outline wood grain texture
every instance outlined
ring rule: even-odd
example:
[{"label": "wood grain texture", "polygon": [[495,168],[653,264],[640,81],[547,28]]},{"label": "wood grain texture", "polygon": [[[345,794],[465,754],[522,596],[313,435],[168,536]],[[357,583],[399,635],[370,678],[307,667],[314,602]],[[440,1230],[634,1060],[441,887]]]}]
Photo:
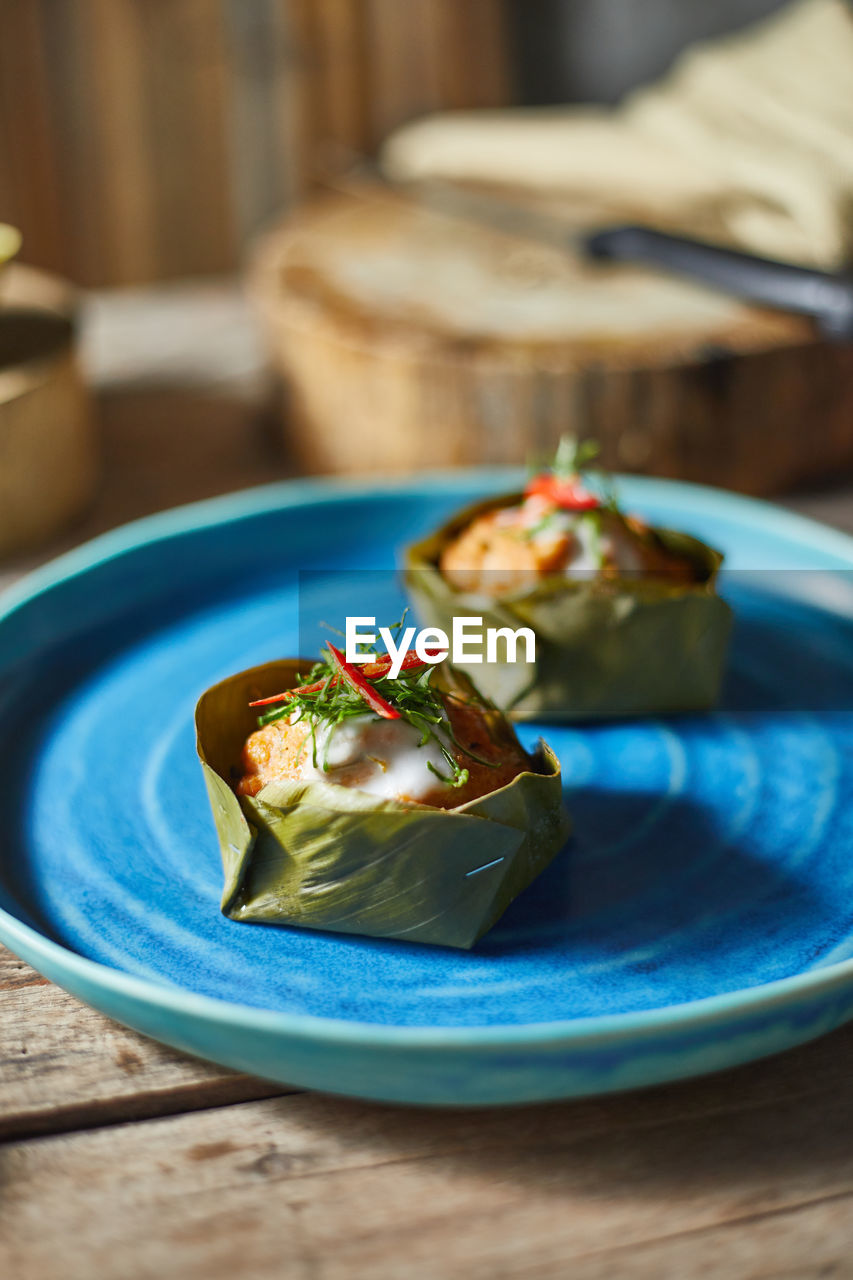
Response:
[{"label": "wood grain texture", "polygon": [[478,108],[504,104],[512,97],[511,73],[504,11],[498,0],[407,0],[404,5],[395,0],[291,0],[285,5],[302,75],[306,154],[308,166],[320,165],[336,147],[372,152],[395,127],[419,115],[454,107]]},{"label": "wood grain texture", "polygon": [[48,52],[44,35],[44,10],[41,4],[24,3],[3,6],[3,36],[0,42],[0,206],[4,218],[26,229],[26,236],[41,265],[51,269],[61,269],[64,261],[65,236],[60,195],[62,162],[51,114],[52,86],[49,79]]},{"label": "wood grain texture", "polygon": [[0,992],[7,992],[25,987],[50,985],[48,980],[40,975],[28,965],[0,944]]},{"label": "wood grain texture", "polygon": [[282,1093],[281,1087],[183,1056],[116,1024],[43,979],[4,948],[0,947],[0,1142],[16,1135],[63,1131],[140,1117],[167,1114]]},{"label": "wood grain texture", "polygon": [[23,229],[25,260],[63,272],[85,286],[126,283],[237,268],[244,243],[271,214],[297,201],[337,149],[372,150],[395,125],[419,113],[448,107],[504,104],[509,98],[501,0],[305,0],[16,0],[4,7],[0,62],[0,214]]},{"label": "wood grain texture", "polygon": [[63,1238],[63,1274],[70,1280],[109,1272],[109,1260],[120,1258],[123,1277],[305,1276],[313,1280],[525,1277],[775,1275],[786,1254],[792,1276],[843,1263],[853,1235],[853,1090],[843,1063],[853,1039],[844,1032],[783,1059],[701,1082],[592,1102],[495,1111],[425,1112],[301,1095],[5,1147],[0,1154],[0,1174],[6,1189],[0,1212],[1,1259],[16,1277],[38,1276],[49,1263],[55,1239]]},{"label": "wood grain texture", "polygon": [[225,128],[231,205],[239,243],[243,243],[257,225],[266,221],[279,209],[292,206],[304,190],[307,168],[304,101],[307,89],[305,59],[295,36],[292,12],[298,0],[282,4],[280,0],[221,0],[224,23],[222,38],[227,55]]}]

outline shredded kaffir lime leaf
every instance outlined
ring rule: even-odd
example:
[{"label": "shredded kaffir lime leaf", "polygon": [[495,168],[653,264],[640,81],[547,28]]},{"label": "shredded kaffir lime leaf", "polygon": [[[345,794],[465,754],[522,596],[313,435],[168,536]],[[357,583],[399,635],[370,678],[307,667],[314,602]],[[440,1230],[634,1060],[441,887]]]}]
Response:
[{"label": "shredded kaffir lime leaf", "polygon": [[[424,665],[401,671],[397,678],[385,674],[371,679],[371,687],[406,721],[421,733],[419,747],[431,741],[437,745],[448,767],[448,774],[444,775],[428,760],[427,766],[443,783],[461,788],[469,779],[469,771],[461,765],[450,748],[455,745],[460,752],[479,763],[494,767],[494,762],[485,759],[458,741],[445,711],[445,696],[432,683],[437,669],[436,665]],[[333,730],[345,720],[373,714],[364,696],[341,676],[340,669],[330,653],[315,664],[305,678],[304,685],[319,687],[294,690],[284,702],[259,717],[258,724],[262,726],[281,719],[288,719],[293,723],[308,719],[311,734],[313,765],[318,768],[318,725],[328,726],[322,769],[328,771],[328,749]],[[374,651],[370,655],[377,663],[386,656]],[[392,633],[402,627],[406,614],[392,629]]]},{"label": "shredded kaffir lime leaf", "polygon": [[592,440],[580,441],[576,437],[566,434],[560,440],[550,470],[559,478],[569,478],[585,471],[599,454],[600,450],[598,443]]}]

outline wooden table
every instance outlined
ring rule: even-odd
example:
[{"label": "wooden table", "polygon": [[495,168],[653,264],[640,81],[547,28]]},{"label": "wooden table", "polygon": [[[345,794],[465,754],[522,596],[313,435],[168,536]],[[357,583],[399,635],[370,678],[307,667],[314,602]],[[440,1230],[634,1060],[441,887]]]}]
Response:
[{"label": "wooden table", "polygon": [[[778,1058],[706,1079],[605,1099],[521,1109],[433,1112],[370,1105],[283,1088],[184,1057],[111,1022],[53,986],[0,947],[0,1277],[12,1280],[144,1280],[292,1277],[296,1280],[472,1280],[643,1277],[853,1277],[853,1026]],[[146,511],[287,474],[264,421],[261,370],[249,356],[217,386],[159,366],[141,378],[94,350],[107,468],[99,504],[71,541]],[[798,497],[792,504],[853,531],[853,492]],[[45,556],[44,552],[0,569],[2,583]]]}]

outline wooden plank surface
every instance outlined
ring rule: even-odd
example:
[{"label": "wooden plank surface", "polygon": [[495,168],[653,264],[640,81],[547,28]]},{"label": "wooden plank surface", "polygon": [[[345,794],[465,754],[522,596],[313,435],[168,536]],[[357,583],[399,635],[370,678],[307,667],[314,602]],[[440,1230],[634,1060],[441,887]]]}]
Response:
[{"label": "wooden plank surface", "polygon": [[104,1274],[120,1258],[122,1277],[303,1276],[316,1280],[480,1277],[805,1275],[840,1274],[853,1226],[853,1087],[846,1066],[853,1036],[845,1034],[770,1063],[704,1081],[599,1101],[493,1111],[429,1112],[382,1107],[306,1094],[6,1146],[0,1153],[0,1176],[6,1189],[0,1209],[0,1261],[20,1278],[47,1274],[56,1237],[63,1237],[63,1276],[70,1280]]},{"label": "wooden plank surface", "polygon": [[132,1032],[92,1010],[41,977],[4,948],[0,946],[0,1141],[16,1136],[102,1125],[137,1117],[166,1114],[282,1093],[282,1088],[180,1054]]}]

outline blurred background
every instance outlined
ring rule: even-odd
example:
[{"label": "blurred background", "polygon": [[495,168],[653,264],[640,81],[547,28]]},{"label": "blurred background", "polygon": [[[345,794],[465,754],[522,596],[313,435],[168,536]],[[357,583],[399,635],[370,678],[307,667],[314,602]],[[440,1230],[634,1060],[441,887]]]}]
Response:
[{"label": "blurred background", "polygon": [[331,143],[371,153],[396,126],[434,110],[516,103],[615,102],[630,89],[663,73],[682,49],[695,40],[741,27],[781,7],[776,0],[523,0],[17,0],[3,9],[4,37],[0,46],[0,206],[4,219],[24,230],[26,261],[62,273],[81,285],[98,288],[238,270],[252,235],[279,211],[305,198]]},{"label": "blurred background", "polygon": [[[820,94],[821,40],[842,56],[832,25],[850,18],[843,1],[704,0],[16,0],[4,6],[0,49],[0,219],[22,232],[21,250],[0,275],[0,510],[0,552],[20,556],[76,517],[70,540],[162,506],[303,471],[406,470],[457,463],[520,462],[568,429],[601,437],[609,464],[771,493],[845,480],[853,464],[853,367],[849,345],[826,343],[802,319],[751,309],[628,269],[625,275],[560,261],[558,251],[422,210],[363,172],[399,126],[433,113],[533,108],[572,124],[580,103],[611,105],[667,75],[687,47],[725,37],[764,39],[762,22],[793,12],[814,46],[804,114]],[[510,128],[505,145],[471,136],[472,155],[492,157],[478,184],[512,188],[515,199],[555,209],[571,224],[626,211],[603,173],[600,209],[592,163],[585,160],[584,183],[530,181]],[[794,117],[774,124],[773,147],[824,156],[832,199],[849,201],[853,123],[832,105],[807,137]],[[731,225],[695,197],[678,225],[738,241]],[[817,219],[807,224],[805,248],[818,265],[837,267],[837,248],[822,245]],[[667,197],[641,169],[634,185],[666,217]],[[430,170],[429,147],[413,135],[405,163]],[[773,33],[762,66],[768,86],[785,81],[773,75]],[[758,230],[746,247],[762,248]]]}]

